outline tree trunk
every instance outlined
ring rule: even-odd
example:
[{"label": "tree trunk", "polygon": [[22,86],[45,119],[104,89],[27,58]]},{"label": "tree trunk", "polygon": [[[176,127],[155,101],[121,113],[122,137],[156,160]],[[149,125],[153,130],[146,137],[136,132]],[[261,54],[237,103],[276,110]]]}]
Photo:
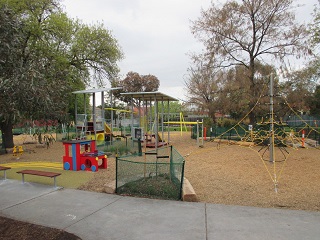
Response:
[{"label": "tree trunk", "polygon": [[208,112],[209,117],[213,120],[214,123],[216,123],[215,110],[215,108],[209,107],[209,114]]},{"label": "tree trunk", "polygon": [[4,148],[13,148],[14,146],[13,137],[13,133],[12,131],[13,127],[11,122],[7,122],[9,123],[1,123],[0,126],[2,134],[2,139]]},{"label": "tree trunk", "polygon": [[[256,97],[256,88],[254,79],[255,69],[255,65],[253,56],[250,56],[249,76],[250,87],[250,91],[251,97],[249,103],[249,110],[251,110],[254,106],[257,100]],[[252,126],[255,123],[256,119],[255,113],[254,110],[249,113],[249,121]]]}]

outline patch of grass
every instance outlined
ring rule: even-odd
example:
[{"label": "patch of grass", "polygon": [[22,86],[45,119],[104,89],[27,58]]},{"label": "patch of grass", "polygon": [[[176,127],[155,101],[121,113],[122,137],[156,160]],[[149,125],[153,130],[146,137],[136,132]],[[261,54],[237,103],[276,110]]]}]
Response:
[{"label": "patch of grass", "polygon": [[131,182],[125,184],[117,189],[117,193],[124,195],[127,195],[141,197],[155,198],[173,200],[179,200],[180,194],[180,189],[175,184],[170,181],[170,177],[166,174],[161,174],[161,175],[150,177],[142,178],[138,180]]},{"label": "patch of grass", "polygon": [[[29,168],[31,167],[25,167],[21,168],[13,168],[7,171],[7,178],[10,179],[22,180],[22,178],[21,174],[15,173],[21,170],[30,169],[42,171],[45,171],[61,173],[61,175],[56,178],[57,184],[58,187],[62,187],[67,188],[76,189],[82,185],[87,182],[94,176],[94,172],[84,171],[69,171],[61,169],[39,168],[35,167]],[[31,175],[25,175],[24,178],[25,178],[25,182],[31,182],[48,185],[52,185],[53,187],[53,179],[48,177],[37,176]]]},{"label": "patch of grass", "polygon": [[112,152],[114,154],[118,154],[118,156],[126,155],[126,154],[130,153],[131,149],[128,145],[127,147],[126,144],[122,142],[116,142],[114,143],[112,144],[114,145],[111,145],[105,148],[104,151],[105,152]]}]

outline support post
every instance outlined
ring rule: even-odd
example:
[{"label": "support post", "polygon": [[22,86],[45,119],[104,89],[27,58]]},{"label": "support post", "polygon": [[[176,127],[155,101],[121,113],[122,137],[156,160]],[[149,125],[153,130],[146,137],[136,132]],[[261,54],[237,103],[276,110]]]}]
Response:
[{"label": "support post", "polygon": [[274,118],[273,107],[273,77],[271,73],[270,82],[270,90],[269,88],[270,94],[270,122],[270,128],[269,145],[269,162],[272,163],[274,162],[274,127],[274,122],[273,116]]}]

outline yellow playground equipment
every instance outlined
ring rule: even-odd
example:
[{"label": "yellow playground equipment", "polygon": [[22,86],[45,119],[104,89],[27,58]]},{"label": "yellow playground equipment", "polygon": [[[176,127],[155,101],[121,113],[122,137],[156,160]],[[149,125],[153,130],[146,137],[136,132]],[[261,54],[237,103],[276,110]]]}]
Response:
[{"label": "yellow playground equipment", "polygon": [[[204,135],[203,137],[204,129],[203,120],[201,121],[192,122],[190,121],[185,121],[184,117],[182,112],[180,112],[180,121],[173,121],[163,122],[166,124],[175,124],[180,125],[180,132],[182,137],[183,128],[187,133],[187,125],[196,125],[197,127],[196,140],[197,138],[197,146],[203,146]],[[199,127],[201,127],[202,131],[201,129],[202,136],[200,138],[199,134],[200,135]],[[200,145],[200,139],[202,140]]]},{"label": "yellow playground equipment", "polygon": [[21,156],[22,155],[24,151],[22,146],[14,146],[13,149],[13,156],[17,156],[20,155]]}]

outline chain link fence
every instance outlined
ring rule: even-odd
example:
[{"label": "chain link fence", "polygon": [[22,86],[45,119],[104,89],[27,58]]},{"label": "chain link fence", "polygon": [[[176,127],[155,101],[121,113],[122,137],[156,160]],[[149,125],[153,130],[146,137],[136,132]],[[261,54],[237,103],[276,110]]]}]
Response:
[{"label": "chain link fence", "polygon": [[142,156],[136,155],[130,155],[117,157],[116,162],[116,192],[119,194],[155,198],[165,199],[180,200],[182,196],[182,188],[184,173],[184,168],[185,160],[175,148],[171,146],[165,147],[143,153]]}]

